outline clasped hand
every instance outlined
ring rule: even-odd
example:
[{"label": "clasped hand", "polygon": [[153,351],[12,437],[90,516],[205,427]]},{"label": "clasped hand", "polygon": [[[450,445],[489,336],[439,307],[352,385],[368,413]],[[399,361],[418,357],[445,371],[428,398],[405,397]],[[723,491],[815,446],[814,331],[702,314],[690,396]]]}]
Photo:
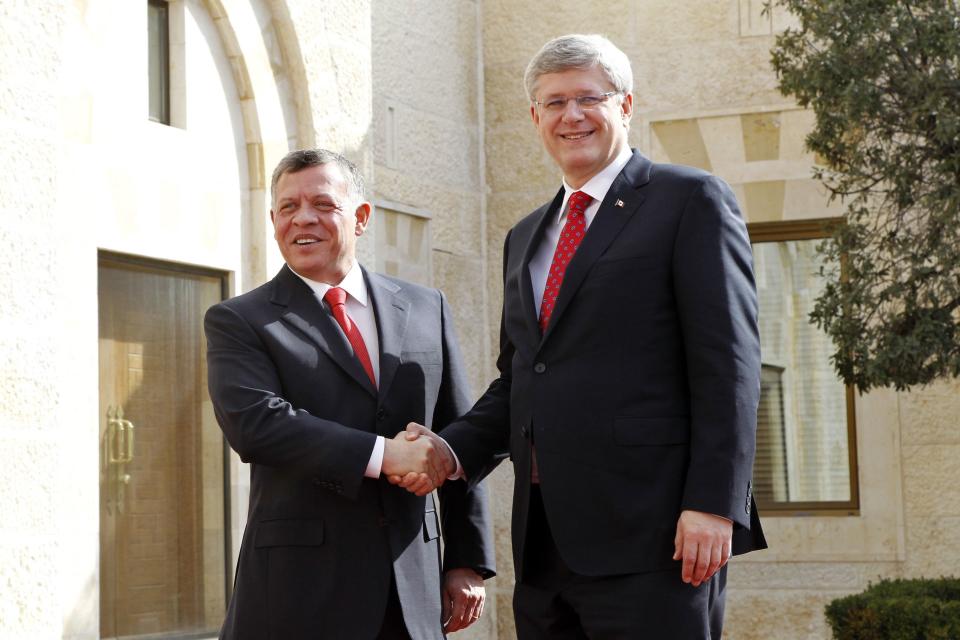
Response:
[{"label": "clasped hand", "polygon": [[391,484],[397,485],[419,496],[425,495],[441,485],[456,469],[456,464],[452,454],[445,442],[438,436],[424,426],[412,422],[407,425],[406,430],[399,433],[392,439],[386,440],[382,467],[382,472]]}]

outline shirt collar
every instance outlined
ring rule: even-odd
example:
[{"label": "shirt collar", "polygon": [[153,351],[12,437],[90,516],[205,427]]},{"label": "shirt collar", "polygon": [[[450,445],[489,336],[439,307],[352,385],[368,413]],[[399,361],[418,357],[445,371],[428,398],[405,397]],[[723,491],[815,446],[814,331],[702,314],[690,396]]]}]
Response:
[{"label": "shirt collar", "polygon": [[308,285],[314,292],[318,299],[322,300],[328,290],[336,286],[345,290],[349,296],[362,305],[367,307],[368,301],[368,294],[362,271],[359,266],[358,262],[354,260],[350,269],[340,283],[336,285],[332,285],[310,279],[298,273],[291,268],[291,271]]},{"label": "shirt collar", "polygon": [[632,157],[632,151],[628,145],[624,146],[616,157],[605,167],[588,181],[579,189],[574,189],[563,179],[564,197],[557,218],[557,222],[561,222],[566,211],[566,204],[572,194],[577,191],[581,191],[591,196],[593,200],[592,204],[602,202],[610,188],[613,182]]}]

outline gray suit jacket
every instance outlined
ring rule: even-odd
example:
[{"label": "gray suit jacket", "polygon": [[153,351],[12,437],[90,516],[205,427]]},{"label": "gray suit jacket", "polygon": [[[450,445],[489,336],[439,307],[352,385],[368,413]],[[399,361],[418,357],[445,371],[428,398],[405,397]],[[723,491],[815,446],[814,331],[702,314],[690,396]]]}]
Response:
[{"label": "gray suit jacket", "polygon": [[471,567],[486,575],[493,575],[493,555],[485,487],[467,488],[464,482],[447,482],[440,491],[440,517],[431,496],[417,497],[382,480],[363,478],[376,436],[393,437],[411,420],[439,429],[469,408],[469,392],[449,310],[441,292],[364,271],[376,316],[380,346],[380,386],[374,389],[336,322],[307,285],[285,266],[273,280],[250,292],[211,307],[204,318],[208,345],[208,380],[215,413],[229,444],[251,467],[250,505],[233,592],[221,638],[346,639],[373,637],[381,625],[393,573],[408,629],[414,639],[442,639],[440,599],[440,523],[445,536],[444,568]]}]

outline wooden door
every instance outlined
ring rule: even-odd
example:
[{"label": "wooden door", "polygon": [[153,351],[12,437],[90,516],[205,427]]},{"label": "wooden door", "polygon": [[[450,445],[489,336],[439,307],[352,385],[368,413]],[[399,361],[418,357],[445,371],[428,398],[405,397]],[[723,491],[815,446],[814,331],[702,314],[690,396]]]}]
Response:
[{"label": "wooden door", "polygon": [[223,619],[227,586],[226,567],[224,444],[213,416],[206,387],[205,344],[201,322],[206,309],[223,298],[223,276],[102,254],[99,266],[99,326],[101,445],[101,637],[173,636],[216,631]]}]

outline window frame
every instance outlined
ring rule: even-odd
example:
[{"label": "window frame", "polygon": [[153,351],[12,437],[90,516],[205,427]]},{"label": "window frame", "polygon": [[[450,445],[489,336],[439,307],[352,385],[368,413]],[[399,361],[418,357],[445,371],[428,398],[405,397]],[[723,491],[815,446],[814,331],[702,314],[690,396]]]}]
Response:
[{"label": "window frame", "polygon": [[[765,501],[757,499],[758,510],[765,516],[791,517],[806,516],[860,516],[859,470],[857,463],[856,413],[855,408],[856,395],[854,385],[845,384],[845,388],[849,478],[850,486],[850,499],[845,501]],[[831,236],[834,228],[843,223],[842,218],[818,218],[802,220],[748,223],[747,228],[751,247],[755,244],[779,242],[826,239]],[[841,278],[846,277],[845,263],[841,261]]]}]

